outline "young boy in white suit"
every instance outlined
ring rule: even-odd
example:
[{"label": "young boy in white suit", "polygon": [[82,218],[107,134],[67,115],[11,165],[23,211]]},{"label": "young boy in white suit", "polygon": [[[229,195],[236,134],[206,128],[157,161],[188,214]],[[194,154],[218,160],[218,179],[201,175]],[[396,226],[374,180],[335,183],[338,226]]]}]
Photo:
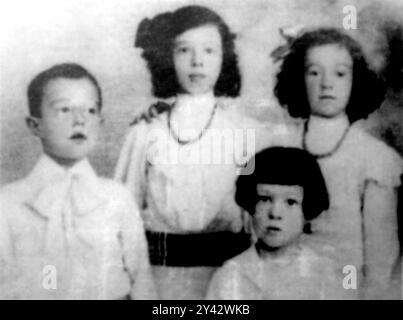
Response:
[{"label": "young boy in white suit", "polygon": [[155,291],[149,265],[149,260],[143,226],[137,207],[128,191],[118,183],[111,180],[98,177],[86,157],[94,147],[103,120],[101,116],[102,96],[97,80],[82,66],[75,64],[59,64],[42,72],[33,79],[28,87],[29,115],[26,120],[29,130],[42,141],[43,154],[27,177],[3,187],[0,192],[0,298],[7,299],[155,299]]}]

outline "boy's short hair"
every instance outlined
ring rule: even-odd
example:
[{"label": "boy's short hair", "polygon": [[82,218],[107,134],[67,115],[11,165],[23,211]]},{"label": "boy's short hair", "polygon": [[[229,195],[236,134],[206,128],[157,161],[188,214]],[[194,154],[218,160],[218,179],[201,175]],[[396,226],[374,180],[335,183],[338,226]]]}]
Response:
[{"label": "boy's short hair", "polygon": [[41,117],[41,107],[44,89],[48,82],[55,79],[59,78],[76,79],[86,78],[91,81],[96,88],[98,96],[98,106],[100,110],[102,107],[102,94],[101,89],[96,79],[88,70],[81,66],[77,64],[73,63],[65,63],[61,64],[57,64],[50,68],[43,71],[36,76],[29,84],[27,93],[28,97],[28,102],[30,115],[36,117]]},{"label": "boy's short hair", "polygon": [[151,74],[154,96],[161,98],[167,98],[175,96],[180,90],[180,86],[177,79],[174,67],[173,58],[173,48],[174,40],[177,36],[190,29],[209,24],[216,25],[221,36],[223,47],[223,62],[221,72],[214,89],[215,96],[219,96],[238,97],[241,87],[241,79],[238,64],[238,60],[235,50],[234,35],[220,16],[213,11],[205,7],[192,5],[183,7],[171,13],[171,12],[160,14],[151,19],[143,19],[139,26],[136,35],[135,46],[143,49],[142,57],[146,60]]},{"label": "boy's short hair", "polygon": [[328,209],[329,205],[329,198],[324,178],[315,157],[305,150],[295,148],[277,147],[273,147],[264,150],[256,154],[250,161],[254,161],[255,168],[253,173],[248,175],[240,175],[237,180],[235,198],[236,202],[250,214],[253,215],[258,201],[257,188],[257,184],[264,184],[285,185],[290,186],[297,185],[303,187],[304,193],[303,204],[302,204],[305,220],[309,221],[319,216],[321,212]]},{"label": "boy's short hair", "polygon": [[305,70],[305,61],[308,50],[314,47],[335,44],[339,45],[347,50],[351,56],[353,61],[353,80],[350,99],[346,109],[346,113],[351,123],[366,117],[381,105],[385,95],[385,86],[375,72],[369,68],[361,47],[358,42],[343,32],[335,28],[322,28],[312,31],[306,32],[291,43],[290,50],[283,61],[280,71],[277,76],[277,82],[274,89],[274,93],[280,104],[288,109],[289,113],[292,117],[308,118],[311,112],[307,96],[304,76]]}]

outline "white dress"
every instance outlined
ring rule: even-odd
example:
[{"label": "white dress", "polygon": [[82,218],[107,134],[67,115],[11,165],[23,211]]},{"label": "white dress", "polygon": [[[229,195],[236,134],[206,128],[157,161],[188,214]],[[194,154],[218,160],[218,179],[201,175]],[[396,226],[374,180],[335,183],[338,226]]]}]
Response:
[{"label": "white dress", "polygon": [[[284,126],[266,128],[262,125],[235,112],[232,107],[222,101],[218,101],[214,117],[208,130],[195,142],[183,145],[173,138],[168,128],[168,112],[161,114],[150,123],[141,122],[130,129],[122,149],[116,170],[116,178],[128,186],[142,208],[142,216],[147,230],[159,232],[179,234],[190,234],[223,231],[238,232],[245,228],[245,216],[236,204],[234,198],[237,175],[247,159],[260,149],[286,137]],[[209,279],[215,268],[194,266],[182,268],[178,267],[154,266],[154,273],[161,288],[160,292],[166,299],[199,299],[203,297]]]},{"label": "white dress", "polygon": [[[344,139],[337,150],[328,156],[318,159],[328,189],[330,204],[329,210],[321,214],[312,224],[313,233],[310,243],[317,249],[337,261],[340,270],[347,265],[351,265],[357,268],[361,275],[365,275],[365,268],[372,263],[382,265],[380,277],[388,278],[398,255],[399,246],[397,231],[397,217],[396,210],[373,210],[368,203],[373,201],[374,205],[384,208],[385,203],[377,203],[376,196],[371,199],[365,196],[368,184],[372,183],[390,196],[390,201],[394,202],[395,190],[400,184],[400,176],[403,170],[402,159],[395,151],[382,142],[371,136],[353,124],[348,131]],[[303,131],[302,124],[298,129],[296,142],[301,144]],[[329,127],[329,132],[324,132],[329,136],[333,135],[331,130],[337,130],[339,124],[335,123],[333,128]],[[326,144],[326,137],[322,135],[320,142]],[[318,124],[313,122],[313,125],[321,126],[322,122]],[[365,203],[368,210],[363,210]],[[322,126],[322,134],[324,130]]]},{"label": "white dress", "polygon": [[345,290],[342,285],[342,276],[337,274],[336,269],[331,260],[320,256],[307,247],[297,245],[280,257],[261,257],[254,246],[234,258],[227,261],[214,275],[210,283],[206,299],[217,300],[311,300],[336,299],[351,299],[355,297],[354,290]]}]

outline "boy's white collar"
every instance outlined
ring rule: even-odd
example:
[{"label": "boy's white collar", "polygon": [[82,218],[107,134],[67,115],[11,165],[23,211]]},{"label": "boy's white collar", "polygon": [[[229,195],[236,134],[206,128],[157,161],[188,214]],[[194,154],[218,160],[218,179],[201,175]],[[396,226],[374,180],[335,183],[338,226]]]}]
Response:
[{"label": "boy's white collar", "polygon": [[58,216],[62,207],[64,206],[68,192],[73,192],[77,211],[81,215],[88,213],[103,204],[105,200],[104,195],[99,193],[99,179],[89,163],[87,159],[83,159],[71,168],[65,169],[44,153],[36,165],[28,178],[33,186],[38,189],[34,193],[32,198],[27,200],[27,205],[35,209],[35,211],[46,217],[54,216]]},{"label": "boy's white collar", "polygon": [[35,184],[42,187],[47,185],[53,183],[60,178],[69,174],[76,174],[85,177],[86,181],[90,184],[96,186],[98,181],[98,178],[95,172],[89,162],[87,157],[80,161],[70,168],[66,169],[60,165],[49,156],[45,154],[43,154],[35,166],[30,175],[29,178],[35,180]]}]

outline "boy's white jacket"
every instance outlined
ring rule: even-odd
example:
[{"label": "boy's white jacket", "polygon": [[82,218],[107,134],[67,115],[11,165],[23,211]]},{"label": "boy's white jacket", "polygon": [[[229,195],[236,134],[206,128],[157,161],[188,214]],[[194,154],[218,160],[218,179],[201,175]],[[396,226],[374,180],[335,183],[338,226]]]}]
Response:
[{"label": "boy's white jacket", "polygon": [[4,299],[112,299],[131,294],[132,298],[155,299],[155,291],[150,269],[143,226],[137,207],[126,189],[114,181],[97,177],[87,160],[81,161],[70,170],[66,171],[44,154],[26,178],[10,184],[0,190],[0,297]]}]

